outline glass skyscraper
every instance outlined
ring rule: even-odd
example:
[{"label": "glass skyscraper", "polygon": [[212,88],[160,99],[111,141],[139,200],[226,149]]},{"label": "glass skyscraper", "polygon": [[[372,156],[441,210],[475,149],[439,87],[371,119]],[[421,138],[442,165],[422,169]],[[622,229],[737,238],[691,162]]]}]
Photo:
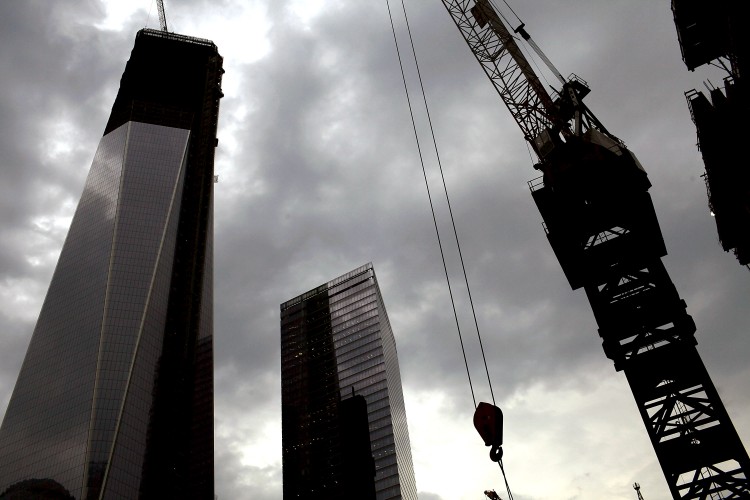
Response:
[{"label": "glass skyscraper", "polygon": [[0,498],[119,499],[150,498],[214,498],[213,452],[212,227],[213,166],[223,61],[212,41],[147,29],[139,31],[113,108],[93,161],[0,430]]},{"label": "glass skyscraper", "polygon": [[283,453],[283,499],[291,499],[400,499],[417,500],[417,495],[395,341],[372,265],[368,264],[281,304],[282,439]]}]

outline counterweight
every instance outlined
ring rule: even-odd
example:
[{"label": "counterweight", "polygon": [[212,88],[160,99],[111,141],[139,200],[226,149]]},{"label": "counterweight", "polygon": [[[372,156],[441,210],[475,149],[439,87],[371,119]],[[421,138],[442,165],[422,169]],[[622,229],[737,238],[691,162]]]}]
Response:
[{"label": "counterweight", "polygon": [[590,92],[587,83],[572,75],[555,95],[547,93],[509,31],[488,0],[441,0],[540,161],[534,166],[544,174],[529,183],[534,200],[542,216],[547,237],[573,289],[584,288],[597,321],[605,355],[614,361],[615,369],[624,372],[674,499],[747,498],[750,494],[750,459],[696,350],[695,325],[660,259],[667,253],[648,190],[651,184],[637,159],[618,138],[608,132],[581,100]]}]

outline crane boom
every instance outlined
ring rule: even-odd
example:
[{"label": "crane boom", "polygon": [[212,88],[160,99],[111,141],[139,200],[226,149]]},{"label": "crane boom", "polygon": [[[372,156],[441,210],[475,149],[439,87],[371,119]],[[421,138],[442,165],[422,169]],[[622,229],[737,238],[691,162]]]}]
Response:
[{"label": "crane boom", "polygon": [[[563,82],[562,89],[553,97],[546,92],[516,42],[488,0],[441,0],[464,38],[539,158],[536,166],[544,175],[530,182],[531,194],[544,220],[545,233],[572,289],[584,288],[598,325],[605,355],[614,361],[615,369],[624,372],[674,500],[731,499],[750,498],[750,459],[696,349],[695,325],[660,259],[667,253],[648,189],[652,186],[639,162],[618,138],[608,132],[581,100],[590,92],[586,83],[574,76]],[[516,31],[528,40],[522,24]]]},{"label": "crane boom", "polygon": [[479,0],[472,8],[473,0],[443,0],[443,3],[477,59],[530,144],[534,147],[534,139],[544,130],[551,127],[555,121],[557,112],[552,99],[543,86],[511,34],[499,17],[486,0]]},{"label": "crane boom", "polygon": [[156,0],[158,13],[160,24],[161,31],[168,32],[163,0]]},{"label": "crane boom", "polygon": [[[590,92],[586,83],[573,74],[554,99],[545,89],[511,33],[488,0],[441,0],[475,56],[523,133],[524,137],[542,162],[558,137],[580,136],[592,128],[622,147],[622,142],[616,137],[609,133],[581,100]],[[561,78],[557,70],[520,25],[517,31],[532,44],[534,49],[552,69],[556,77]]]}]

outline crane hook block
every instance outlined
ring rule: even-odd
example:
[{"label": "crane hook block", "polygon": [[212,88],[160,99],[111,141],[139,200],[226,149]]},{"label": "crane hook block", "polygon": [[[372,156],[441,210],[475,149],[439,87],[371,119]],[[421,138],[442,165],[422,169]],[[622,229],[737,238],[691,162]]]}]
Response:
[{"label": "crane hook block", "polygon": [[501,410],[496,406],[484,402],[480,402],[475,411],[473,419],[474,426],[484,441],[485,446],[501,447],[503,439],[503,415]]}]

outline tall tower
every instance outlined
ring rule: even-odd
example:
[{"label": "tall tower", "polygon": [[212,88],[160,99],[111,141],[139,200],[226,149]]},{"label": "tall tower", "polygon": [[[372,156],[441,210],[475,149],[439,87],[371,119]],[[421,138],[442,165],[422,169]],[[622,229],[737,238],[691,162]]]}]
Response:
[{"label": "tall tower", "polygon": [[282,435],[284,499],[402,499],[417,500],[417,495],[395,341],[372,265],[367,264],[281,304]]},{"label": "tall tower", "polygon": [[33,492],[46,491],[44,498],[102,499],[109,498],[213,498],[212,222],[213,166],[223,61],[212,41],[147,29],[139,31],[112,110],[73,219],[0,430],[0,498],[28,498]]}]

